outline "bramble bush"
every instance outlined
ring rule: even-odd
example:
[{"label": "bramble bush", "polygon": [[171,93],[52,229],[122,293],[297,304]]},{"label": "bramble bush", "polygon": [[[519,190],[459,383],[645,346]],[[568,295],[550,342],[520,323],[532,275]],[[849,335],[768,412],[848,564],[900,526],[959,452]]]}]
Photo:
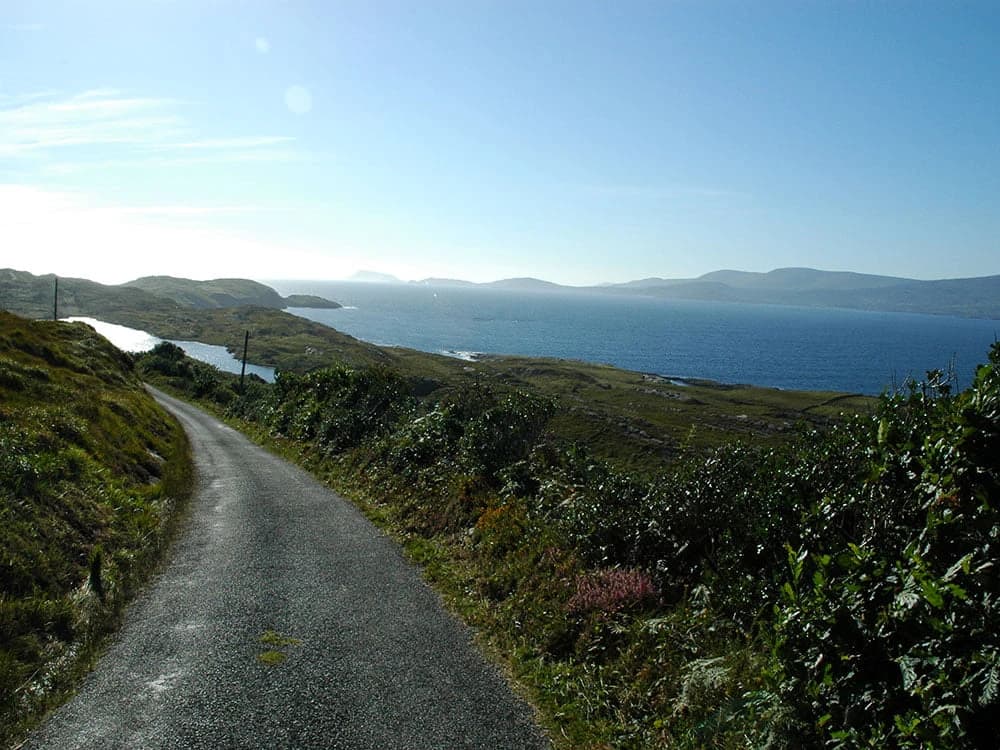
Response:
[{"label": "bramble bush", "polygon": [[796,711],[802,731],[815,743],[835,747],[963,748],[996,746],[996,717],[1000,704],[1000,579],[996,565],[1000,531],[1000,347],[998,343],[968,390],[954,397],[940,373],[932,372],[922,387],[912,383],[908,393],[884,396],[877,420],[877,431],[868,447],[870,473],[862,484],[824,498],[812,514],[819,518],[843,518],[849,508],[851,538],[843,536],[844,523],[834,525],[835,533],[816,534],[799,548],[789,547],[789,572],[775,616],[774,681],[784,700]]},{"label": "bramble bush", "polygon": [[414,405],[406,380],[395,372],[379,367],[356,369],[340,366],[316,370],[305,375],[278,372],[273,387],[267,390],[258,389],[253,394],[254,402],[245,397],[233,407],[233,411],[263,422],[275,432],[304,442],[312,442],[326,454],[337,454],[389,432],[401,420],[412,414]]}]

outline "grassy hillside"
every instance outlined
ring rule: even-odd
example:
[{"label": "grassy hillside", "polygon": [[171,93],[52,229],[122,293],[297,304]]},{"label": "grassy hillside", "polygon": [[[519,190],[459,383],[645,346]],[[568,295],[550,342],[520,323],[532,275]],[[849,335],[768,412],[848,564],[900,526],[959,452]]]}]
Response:
[{"label": "grassy hillside", "polygon": [[189,489],[189,458],[183,431],[147,394],[135,374],[132,361],[85,325],[31,321],[0,311],[0,551],[0,746],[6,747],[44,710],[56,701],[91,657],[101,638],[112,627],[125,602],[154,565],[168,537],[171,523]]},{"label": "grassy hillside", "polygon": [[253,307],[222,309],[188,309],[164,313],[135,310],[103,317],[107,321],[142,329],[164,339],[193,340],[224,346],[232,353],[242,355],[245,331],[250,331],[251,361],[264,365],[299,371],[303,371],[342,360],[357,365],[384,363],[392,359],[389,352],[322,325],[282,311]]},{"label": "grassy hillside", "polygon": [[206,308],[218,308],[254,305],[276,309],[281,309],[285,307],[284,299],[273,289],[263,284],[245,279],[218,279],[207,281],[198,281],[168,276],[148,276],[124,283],[124,287],[141,289],[161,297],[172,299],[183,307]]},{"label": "grassy hillside", "polygon": [[310,295],[294,295],[288,298],[283,297],[270,287],[252,280],[231,278],[202,281],[164,276],[150,276],[127,282],[123,287],[140,289],[177,302],[181,307],[204,308],[225,308],[247,306],[256,306],[274,309],[283,309],[288,306],[326,308],[341,307],[338,303]]},{"label": "grassy hillside", "polygon": [[[174,301],[158,297],[140,289],[99,284],[85,279],[69,278],[58,278],[58,317],[85,316],[95,317],[110,316],[134,310],[165,313],[180,309]],[[30,318],[52,319],[56,277],[52,274],[37,276],[25,272],[8,269],[0,269],[0,309]]]},{"label": "grassy hillside", "polygon": [[[189,309],[208,309],[253,306],[280,309],[290,306],[298,307],[331,308],[339,307],[338,303],[310,295],[295,295],[285,298],[268,286],[245,279],[222,279],[203,281],[158,276],[142,278],[122,285],[105,285],[84,279],[58,278],[58,314],[60,318],[76,316],[93,317],[114,322],[123,322],[118,318],[140,312],[163,315],[176,314]],[[51,274],[39,276],[11,269],[0,269],[0,308],[30,318],[52,319],[57,278]]]}]

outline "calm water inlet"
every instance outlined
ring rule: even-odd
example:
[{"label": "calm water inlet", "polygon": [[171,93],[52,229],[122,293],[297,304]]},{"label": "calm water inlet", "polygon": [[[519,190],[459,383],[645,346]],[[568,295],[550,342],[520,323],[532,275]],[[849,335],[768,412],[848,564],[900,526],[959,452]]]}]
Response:
[{"label": "calm water inlet", "polygon": [[[122,351],[136,352],[149,351],[164,340],[143,331],[87,317],[70,317],[65,320],[72,322],[83,322],[89,325]],[[182,348],[188,356],[214,366],[220,370],[233,373],[240,373],[242,362],[231,354],[225,347],[193,341],[172,340],[171,342]],[[274,382],[275,368],[247,363],[245,372],[255,374],[268,382]]]}]

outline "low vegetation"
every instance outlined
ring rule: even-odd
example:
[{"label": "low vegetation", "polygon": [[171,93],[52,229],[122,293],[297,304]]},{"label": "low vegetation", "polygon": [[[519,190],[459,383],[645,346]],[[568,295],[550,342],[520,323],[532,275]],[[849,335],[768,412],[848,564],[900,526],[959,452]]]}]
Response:
[{"label": "low vegetation", "polygon": [[[521,374],[480,363],[465,377],[424,393],[407,373],[384,365],[338,366],[301,374],[280,371],[274,386],[254,380],[240,393],[234,379],[183,359],[182,352],[165,344],[140,359],[140,371],[208,404],[358,501],[371,517],[397,536],[459,614],[478,628],[487,647],[507,662],[539,707],[555,744],[567,747],[829,747],[970,748],[995,746],[994,715],[1000,707],[1000,578],[996,567],[1000,481],[1000,344],[994,347],[969,390],[955,394],[940,372],[878,400],[873,409],[849,418],[791,424],[723,444],[680,439],[667,457],[632,468],[595,435],[573,440],[574,406],[630,422],[628,389],[681,395],[646,395],[660,403],[721,393],[645,379],[635,373],[597,376],[582,367],[525,361]],[[700,413],[737,425],[773,419],[765,405],[747,399],[732,423],[719,405]],[[584,407],[569,400],[585,387],[617,394]],[[845,404],[828,395],[813,404],[827,408]],[[633,379],[604,390],[616,377]]]},{"label": "low vegetation", "polygon": [[64,694],[95,654],[103,636],[114,627],[123,606],[158,561],[189,487],[190,458],[182,429],[147,395],[134,371],[133,361],[84,325],[30,321],[0,311],[0,746],[7,747]]}]

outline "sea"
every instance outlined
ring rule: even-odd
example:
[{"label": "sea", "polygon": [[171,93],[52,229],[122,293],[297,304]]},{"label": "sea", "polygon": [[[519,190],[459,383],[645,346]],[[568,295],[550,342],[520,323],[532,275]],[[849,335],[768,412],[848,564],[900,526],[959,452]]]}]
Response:
[{"label": "sea", "polygon": [[627,369],[681,379],[693,378],[777,388],[877,394],[903,387],[909,378],[921,380],[931,368],[954,372],[958,387],[967,386],[1000,334],[1000,321],[917,314],[665,299],[608,292],[570,291],[518,291],[466,286],[304,281],[268,281],[280,294],[316,294],[343,304],[341,310],[293,309],[289,311],[377,345],[405,347],[473,360],[480,354],[544,356],[610,364]]}]

